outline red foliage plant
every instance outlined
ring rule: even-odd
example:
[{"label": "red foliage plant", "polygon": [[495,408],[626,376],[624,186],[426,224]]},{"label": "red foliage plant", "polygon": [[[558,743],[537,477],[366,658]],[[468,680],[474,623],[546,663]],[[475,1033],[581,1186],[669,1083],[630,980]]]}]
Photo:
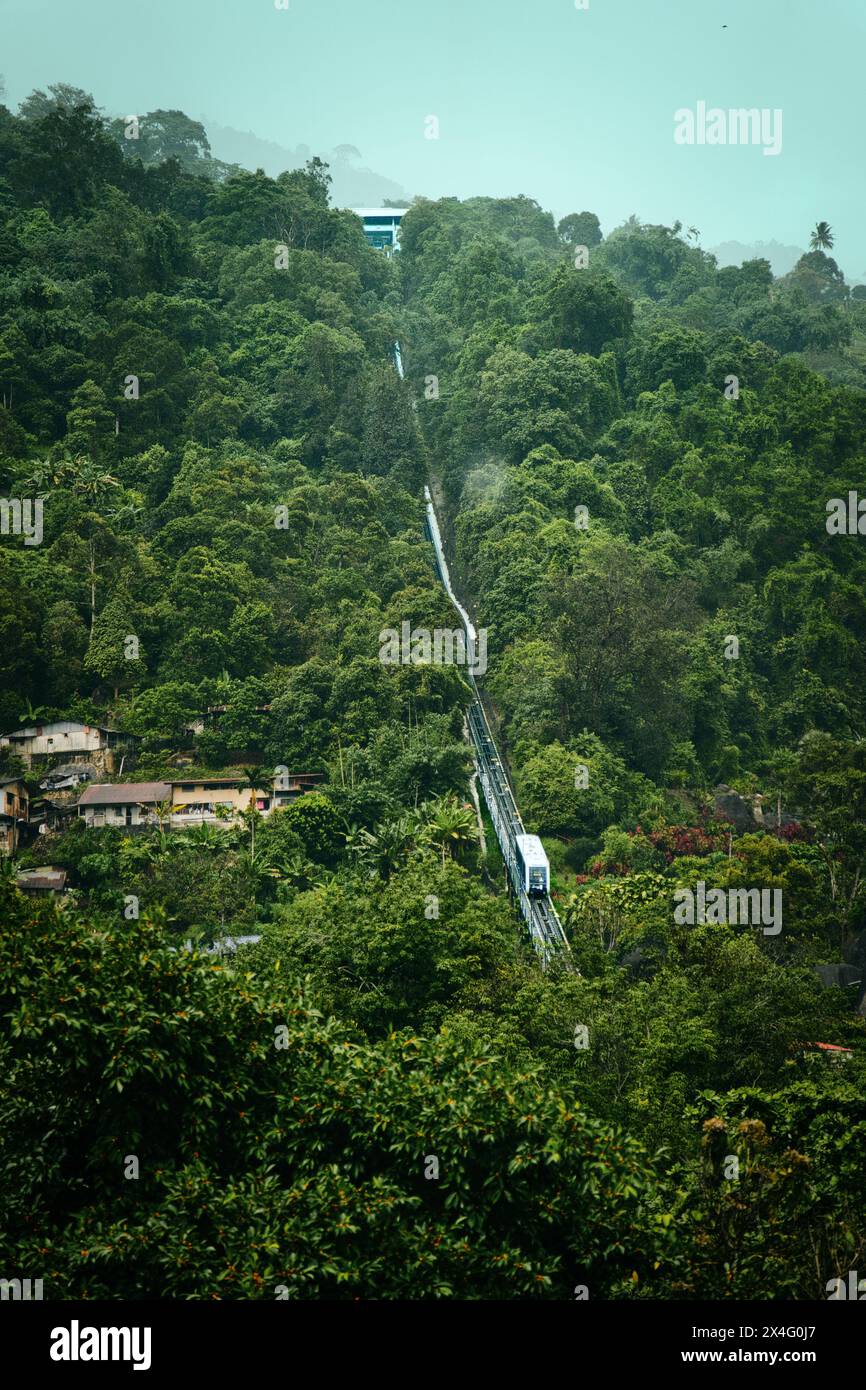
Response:
[{"label": "red foliage plant", "polygon": [[663,853],[666,863],[670,864],[675,858],[683,856],[703,856],[725,847],[732,828],[728,822],[716,822],[702,827],[675,825],[665,825],[655,831],[651,831],[647,837],[653,845]]}]

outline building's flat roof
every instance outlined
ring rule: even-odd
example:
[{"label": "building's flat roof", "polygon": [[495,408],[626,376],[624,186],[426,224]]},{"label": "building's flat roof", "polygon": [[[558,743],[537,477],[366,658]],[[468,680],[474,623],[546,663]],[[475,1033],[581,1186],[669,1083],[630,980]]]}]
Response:
[{"label": "building's flat roof", "polygon": [[143,802],[156,802],[166,799],[170,793],[170,784],[163,782],[143,782],[120,784],[99,784],[86,789],[77,804],[81,806],[132,804]]},{"label": "building's flat roof", "polygon": [[388,218],[401,217],[408,211],[408,208],[352,208],[351,211],[361,218],[374,217]]}]

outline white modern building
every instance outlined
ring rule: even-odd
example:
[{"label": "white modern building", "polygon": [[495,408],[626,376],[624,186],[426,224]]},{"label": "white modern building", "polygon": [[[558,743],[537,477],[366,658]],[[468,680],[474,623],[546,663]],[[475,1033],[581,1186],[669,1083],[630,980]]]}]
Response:
[{"label": "white modern building", "polygon": [[401,221],[407,210],[406,208],[357,208],[351,210],[362,220],[365,238],[372,247],[384,250],[389,256],[399,249],[399,235]]}]

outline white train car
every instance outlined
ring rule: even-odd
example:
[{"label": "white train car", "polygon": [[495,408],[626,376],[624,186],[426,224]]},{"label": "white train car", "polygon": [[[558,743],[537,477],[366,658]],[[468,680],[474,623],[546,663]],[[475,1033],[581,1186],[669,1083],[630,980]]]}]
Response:
[{"label": "white train car", "polygon": [[516,855],[522,889],[530,897],[546,897],[549,893],[549,861],[538,835],[522,834],[515,837]]}]

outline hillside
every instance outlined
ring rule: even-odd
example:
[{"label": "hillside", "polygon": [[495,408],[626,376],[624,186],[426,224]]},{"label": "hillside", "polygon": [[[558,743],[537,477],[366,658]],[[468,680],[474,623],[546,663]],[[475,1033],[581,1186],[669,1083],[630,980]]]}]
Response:
[{"label": "hillside", "polygon": [[[849,289],[825,239],[778,279],[763,258],[723,268],[681,227],[628,222],[606,234],[589,211],[556,220],[530,197],[413,200],[391,258],[367,245],[358,217],[332,206],[328,165],[316,157],[275,178],[222,165],[198,122],[164,111],[140,148],[72,87],[0,112],[0,493],[40,507],[40,540],[7,526],[0,541],[0,734],[62,722],[129,736],[123,762],[92,783],[155,787],[144,811],[96,827],[41,785],[52,765],[1,746],[3,785],[21,784],[46,818],[4,861],[0,946],[2,1267],[44,1268],[50,1298],[573,1299],[576,1284],[606,1299],[814,1299],[865,1256],[859,1141],[866,1123],[866,754],[861,734],[866,704],[866,300]],[[460,661],[384,659],[384,632],[455,627],[424,530],[423,485],[441,482],[455,581],[487,641],[484,687],[528,829],[543,838],[576,970],[543,969],[477,833],[463,716],[471,694]],[[49,863],[67,872],[67,892],[50,902],[24,895],[15,873]],[[147,1182],[117,1183],[129,1154],[140,1158]],[[299,774],[315,775],[287,805],[276,794]],[[213,812],[215,786],[232,789],[232,810]]]}]

